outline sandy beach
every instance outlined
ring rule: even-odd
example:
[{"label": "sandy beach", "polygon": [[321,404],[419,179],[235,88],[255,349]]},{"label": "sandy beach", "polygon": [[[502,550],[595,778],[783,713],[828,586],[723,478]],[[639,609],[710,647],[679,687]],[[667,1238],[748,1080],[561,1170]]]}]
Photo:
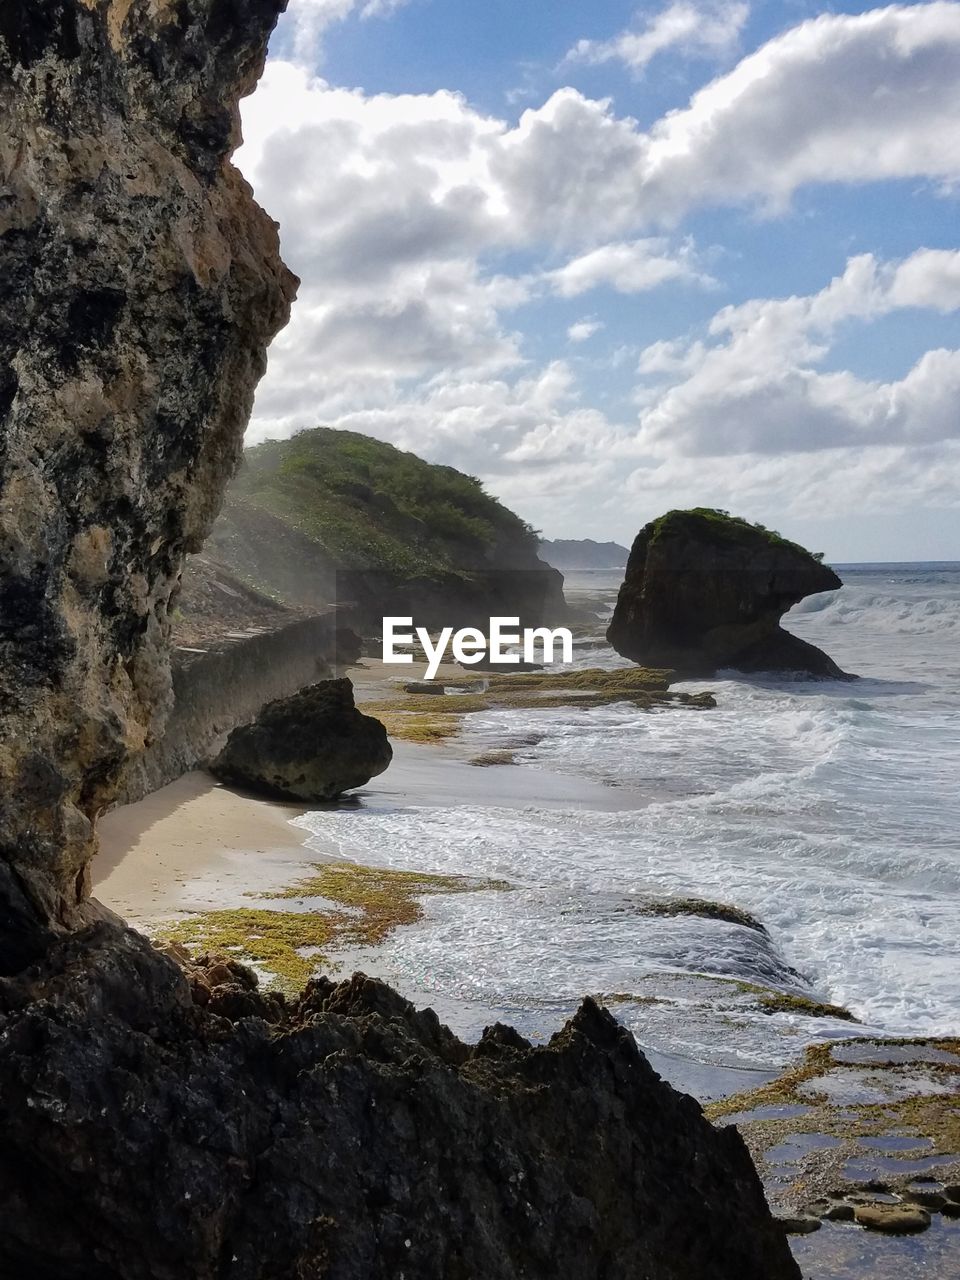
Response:
[{"label": "sandy beach", "polygon": [[100,822],[100,850],[93,865],[94,895],[136,924],[145,925],[183,910],[204,910],[221,904],[224,897],[289,881],[303,871],[302,845],[308,833],[291,825],[290,819],[304,812],[304,808],[240,794],[220,786],[210,775],[196,770],[137,802],[108,813]]},{"label": "sandy beach", "polygon": [[[228,789],[202,771],[194,771],[139,801],[108,813],[100,822],[100,850],[93,865],[94,895],[140,928],[186,911],[203,911],[234,905],[248,894],[283,888],[308,874],[312,866],[331,857],[351,857],[349,847],[323,846],[316,836],[293,822],[304,813],[323,808],[269,800]],[[387,772],[330,808],[398,809],[422,805],[447,806],[468,803],[521,809],[529,805],[564,808],[574,801],[585,808],[602,811],[637,808],[644,798],[626,788],[612,788],[546,770],[496,766],[481,769],[471,766],[449,746],[428,746],[394,741],[394,760]],[[431,872],[429,865],[410,869]]]},{"label": "sandy beach", "polygon": [[[202,770],[195,770],[136,802],[110,811],[99,821],[100,849],[93,865],[94,893],[101,901],[140,926],[185,910],[204,910],[249,891],[281,886],[303,873],[316,854],[305,860],[302,850],[308,833],[290,824],[292,819],[307,811],[307,806],[268,800],[227,789]],[[398,680],[420,679],[424,665],[390,666],[370,657],[349,671],[358,704],[395,693]],[[440,674],[448,679],[463,678],[462,669],[446,666]]]},{"label": "sandy beach", "polygon": [[[185,911],[209,910],[239,901],[245,894],[285,887],[309,872],[310,866],[330,856],[351,856],[348,849],[318,847],[318,840],[292,821],[318,806],[276,801],[228,789],[198,769],[137,802],[108,812],[99,822],[100,850],[93,865],[94,895],[142,928]],[[497,766],[479,769],[466,763],[470,750],[452,739],[436,746],[393,740],[394,758],[389,770],[339,802],[340,806],[400,808],[413,805],[494,804],[507,807],[580,805],[599,810],[639,808],[648,798],[628,788],[615,789],[547,770]],[[402,683],[422,679],[425,664],[396,665],[369,658],[349,671],[358,705],[395,695]],[[437,682],[459,683],[477,677],[449,663],[439,669]]]}]

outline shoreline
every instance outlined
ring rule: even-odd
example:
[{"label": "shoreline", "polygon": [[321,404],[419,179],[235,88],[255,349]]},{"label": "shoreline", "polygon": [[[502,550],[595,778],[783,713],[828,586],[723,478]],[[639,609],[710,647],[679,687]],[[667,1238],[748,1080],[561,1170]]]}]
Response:
[{"label": "shoreline", "polygon": [[[394,761],[386,772],[346,798],[329,806],[287,803],[228,789],[203,772],[194,771],[139,801],[109,813],[101,822],[101,851],[94,865],[94,895],[149,934],[161,923],[235,908],[250,912],[260,898],[263,910],[320,913],[339,910],[347,899],[313,897],[325,867],[347,864],[346,877],[369,865],[361,853],[298,824],[297,819],[323,809],[389,812],[476,803],[508,808],[573,806],[604,812],[641,809],[651,798],[631,788],[610,787],[538,767],[493,764],[480,770],[469,763],[469,750],[454,739],[430,745],[394,740]],[[888,1160],[879,1149],[889,1133],[914,1132],[921,1169],[929,1149],[931,1175],[957,1177],[950,1100],[941,1107],[935,1091],[960,1079],[958,1042],[901,1040],[838,1030],[817,1043],[787,1047],[776,1069],[712,1060],[655,1046],[658,997],[598,996],[632,1032],[652,1068],[675,1088],[699,1099],[713,1123],[739,1125],[776,1210],[808,1232],[820,1227],[820,1214],[852,1214],[865,1187],[875,1185],[879,1199],[898,1197],[912,1213],[908,1184],[898,1176],[897,1137]],[[334,944],[320,971],[338,981],[359,970],[392,986],[419,1008],[430,1007],[461,1039],[474,1040],[486,1025],[507,1020],[533,1043],[544,1043],[549,1035],[536,1022],[548,1009],[561,1023],[572,1015],[578,1002],[545,997],[543,1010],[507,1009],[436,988],[397,968],[386,938],[364,945]],[[821,1266],[847,1240],[842,1228],[827,1220],[812,1240],[802,1234],[802,1253],[812,1266]],[[461,893],[457,887],[425,885],[424,912],[398,915],[387,931],[436,927],[426,903],[431,894]],[[356,701],[361,705],[397,688],[379,664],[364,669]],[[933,1253],[954,1228],[951,1220],[935,1211],[915,1249],[917,1258]],[[855,1090],[842,1102],[803,1096],[804,1080],[816,1066],[822,1080]],[[406,870],[370,866],[373,876],[404,878],[442,879],[428,857],[411,859]],[[923,1048],[899,1066],[889,1045],[929,1045],[950,1061],[930,1067]],[[896,1261],[902,1246],[880,1237],[878,1259]],[[845,1044],[863,1046],[864,1059],[843,1056]],[[847,1160],[864,1167],[859,1179],[844,1171]],[[883,1102],[869,1094],[880,1085],[886,1096]],[[852,1255],[850,1276],[863,1276]],[[346,907],[360,917],[367,904]],[[412,884],[405,905],[421,891]],[[620,1000],[636,1003],[631,1016]],[[662,1016],[681,1016],[682,1005]]]},{"label": "shoreline", "polygon": [[[140,800],[112,811],[100,821],[101,848],[93,865],[93,896],[151,937],[166,925],[206,913],[248,909],[260,898],[272,909],[331,906],[309,897],[296,898],[295,889],[330,864],[354,863],[353,853],[295,823],[305,813],[348,807],[400,810],[424,805],[453,807],[467,800],[520,809],[529,803],[561,809],[573,804],[598,811],[629,810],[646,801],[642,795],[542,769],[502,765],[476,769],[447,742],[433,746],[394,741],[395,759],[389,770],[352,795],[329,806],[289,803],[232,790],[202,771],[193,771]],[[408,990],[390,966],[384,946],[337,945],[320,971],[338,981],[358,970],[396,987],[418,1007],[432,1007],[444,1023],[467,1040],[478,1038],[484,1026],[502,1020],[504,1010],[455,1000],[438,991]],[[640,1039],[640,1046],[656,1071],[678,1088],[706,1101],[764,1085],[777,1077],[774,1070],[710,1063],[691,1056],[658,1050]],[[522,1033],[536,1043],[549,1039],[518,1009],[511,1014]],[[431,865],[413,865],[401,872],[375,867],[387,876],[435,872]],[[556,1002],[555,1014],[563,1023],[580,1000]],[[420,925],[430,928],[429,916]]]}]

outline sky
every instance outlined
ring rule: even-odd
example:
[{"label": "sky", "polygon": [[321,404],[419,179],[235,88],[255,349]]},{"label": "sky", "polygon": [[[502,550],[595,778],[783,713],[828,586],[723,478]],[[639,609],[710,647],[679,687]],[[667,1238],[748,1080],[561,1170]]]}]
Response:
[{"label": "sky", "polygon": [[320,425],[359,431],[480,477],[489,490],[550,537],[632,540],[641,525],[674,506],[710,505],[762,522],[839,562],[960,558],[960,2],[828,7],[805,0],[679,0],[642,4],[595,0],[292,0],[274,35],[262,83],[243,106],[244,144],[235,159],[279,227],[284,258],[302,280],[291,323],[274,343],[247,437],[250,444]]}]

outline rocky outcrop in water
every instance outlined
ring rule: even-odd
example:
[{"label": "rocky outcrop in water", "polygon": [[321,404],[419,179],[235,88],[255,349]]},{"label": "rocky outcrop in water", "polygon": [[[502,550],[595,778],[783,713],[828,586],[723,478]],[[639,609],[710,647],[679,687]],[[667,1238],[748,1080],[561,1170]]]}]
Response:
[{"label": "rocky outcrop in water", "polygon": [[634,541],[607,638],[620,655],[647,666],[673,668],[679,677],[706,678],[725,668],[749,672],[788,672],[823,678],[844,678],[844,673],[823,651],[782,629],[779,622],[788,609],[809,595],[837,589],[843,584],[835,572],[801,547],[761,527],[707,508],[672,512],[645,526]]},{"label": "rocky outcrop in water", "polygon": [[51,933],[80,924],[94,912],[87,898],[96,814],[110,802],[125,762],[158,732],[169,699],[168,620],[185,553],[200,550],[236,463],[268,341],[286,320],[295,282],[279,261],[277,231],[228,159],[238,140],[238,98],[254,88],[281,0],[4,0],[0,16],[0,687],[0,971],[38,954]]},{"label": "rocky outcrop in water", "polygon": [[0,1075],[7,1121],[0,1156],[0,1272],[14,1280],[302,1280],[518,1280],[799,1280],[784,1236],[769,1216],[756,1173],[737,1132],[712,1129],[696,1103],[660,1082],[626,1031],[590,1000],[546,1046],[533,1048],[511,1029],[495,1026],[473,1047],[461,1043],[428,1011],[419,1013],[388,988],[359,976],[339,986],[320,980],[289,1008],[219,962],[190,975],[198,1003],[181,971],[136,935],[101,925],[52,949],[41,970],[0,982]]},{"label": "rocky outcrop in water", "polygon": [[389,766],[393,754],[382,722],[357,710],[349,678],[322,681],[264,707],[252,724],[236,728],[209,769],[222,781],[270,795],[313,801],[328,801],[371,780]]}]

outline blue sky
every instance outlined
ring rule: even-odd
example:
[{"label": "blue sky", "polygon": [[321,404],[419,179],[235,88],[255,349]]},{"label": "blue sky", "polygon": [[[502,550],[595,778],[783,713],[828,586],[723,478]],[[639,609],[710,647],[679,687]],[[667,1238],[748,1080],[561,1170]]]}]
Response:
[{"label": "blue sky", "polygon": [[957,235],[957,182],[960,176],[960,3],[879,7],[737,0],[672,0],[659,4],[437,0],[293,0],[274,38],[264,82],[246,105],[240,165],[279,224],[285,257],[303,281],[292,324],[275,345],[249,434],[251,442],[320,424],[363,431],[481,476],[489,488],[550,536],[631,539],[640,525],[671,506],[710,503],[761,520],[839,560],[960,558],[960,242]]}]

